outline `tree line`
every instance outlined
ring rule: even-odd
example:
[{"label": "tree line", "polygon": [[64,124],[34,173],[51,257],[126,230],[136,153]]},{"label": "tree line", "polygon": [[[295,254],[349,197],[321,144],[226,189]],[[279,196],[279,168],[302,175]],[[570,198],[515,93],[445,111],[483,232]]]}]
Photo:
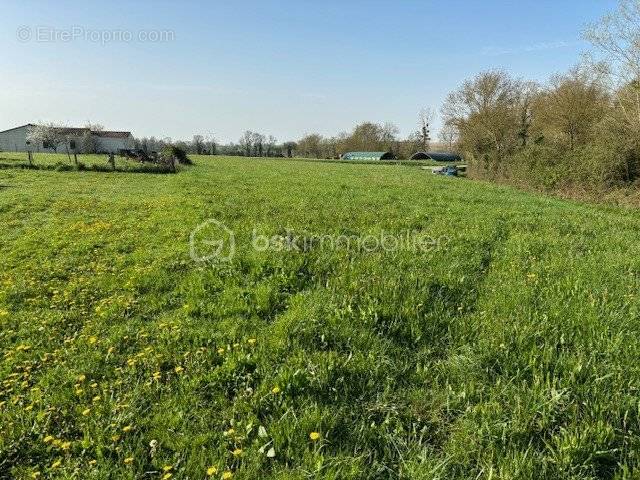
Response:
[{"label": "tree line", "polygon": [[134,140],[135,148],[146,152],[161,151],[166,145],[175,145],[192,154],[227,155],[254,157],[294,157],[336,159],[346,152],[355,151],[378,151],[391,152],[397,159],[406,159],[418,151],[427,151],[431,149],[443,151],[454,151],[456,147],[454,130],[447,125],[440,131],[440,143],[432,143],[429,125],[436,116],[430,109],[423,109],[419,115],[418,129],[406,138],[399,138],[399,127],[389,122],[384,123],[364,122],[358,124],[349,132],[342,132],[334,136],[327,137],[317,133],[308,133],[299,139],[280,142],[272,135],[267,135],[249,130],[245,131],[237,143],[218,144],[213,136],[194,135],[191,141],[173,141],[169,138],[142,137]]},{"label": "tree line", "polygon": [[554,75],[543,84],[516,78],[503,71],[494,70],[481,73],[466,81],[448,96],[441,110],[444,124],[455,132],[457,147],[469,164],[471,174],[479,177],[504,179],[549,188],[573,187],[599,189],[631,184],[640,178],[640,27],[640,0],[622,0],[617,10],[586,29],[585,36],[594,46],[594,52],[568,72]]}]

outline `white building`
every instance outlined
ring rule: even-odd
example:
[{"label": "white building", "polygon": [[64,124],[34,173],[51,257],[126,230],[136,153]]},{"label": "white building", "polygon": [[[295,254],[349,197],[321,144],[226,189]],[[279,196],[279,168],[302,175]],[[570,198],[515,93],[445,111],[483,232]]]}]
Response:
[{"label": "white building", "polygon": [[128,150],[133,149],[133,137],[130,132],[118,131],[93,131],[88,128],[59,127],[59,130],[67,140],[55,149],[41,143],[37,144],[28,140],[28,133],[35,124],[28,124],[0,132],[0,151],[8,151],[23,152],[29,150],[33,152],[54,152],[65,153],[68,147],[70,152],[85,153],[92,153],[86,151],[89,144],[96,153],[117,153],[121,150]]}]

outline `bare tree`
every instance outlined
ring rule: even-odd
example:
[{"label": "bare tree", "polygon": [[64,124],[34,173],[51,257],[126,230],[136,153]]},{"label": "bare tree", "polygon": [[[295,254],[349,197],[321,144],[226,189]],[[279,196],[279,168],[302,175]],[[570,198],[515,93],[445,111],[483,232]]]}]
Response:
[{"label": "bare tree", "polygon": [[244,152],[245,156],[251,156],[252,149],[253,143],[253,132],[247,130],[243,134],[238,143],[241,148]]},{"label": "bare tree", "polygon": [[89,131],[85,131],[80,139],[81,147],[82,152],[87,153],[97,153],[98,143],[95,136]]},{"label": "bare tree", "polygon": [[259,157],[263,156],[264,146],[265,140],[265,136],[257,132],[252,133],[253,155]]},{"label": "bare tree", "polygon": [[205,147],[210,155],[215,155],[216,153],[217,147],[217,143],[215,137],[213,133],[210,133],[206,135],[205,143]]},{"label": "bare tree", "polygon": [[269,157],[273,154],[273,150],[277,142],[277,140],[273,135],[269,135],[266,140],[266,156]]},{"label": "bare tree", "polygon": [[533,82],[523,82],[520,89],[519,102],[519,124],[518,137],[520,138],[522,147],[526,147],[528,145],[531,135],[531,130],[533,119],[534,104],[539,92],[539,87],[537,83]]},{"label": "bare tree", "polygon": [[194,152],[199,155],[203,153],[205,148],[204,136],[200,135],[194,135],[192,141],[192,147]]},{"label": "bare tree", "polygon": [[399,129],[394,123],[386,122],[382,127],[380,140],[381,144],[383,150],[393,150],[399,134]]},{"label": "bare tree", "polygon": [[296,142],[290,141],[283,143],[283,147],[286,152],[286,156],[290,159],[293,155],[294,150],[296,150],[297,146]]},{"label": "bare tree", "polygon": [[455,143],[457,139],[457,131],[454,126],[449,124],[445,124],[441,129],[439,133],[439,137],[442,143],[446,145],[450,152],[452,151]]},{"label": "bare tree", "polygon": [[430,143],[431,139],[430,132],[431,125],[434,120],[436,115],[434,111],[430,108],[422,108],[419,113],[419,124],[418,137],[420,138],[421,146],[422,150],[426,152],[430,149]]},{"label": "bare tree", "polygon": [[612,80],[612,85],[617,98],[617,107],[620,111],[628,127],[636,137],[640,134],[640,0],[621,0],[617,11],[605,16],[597,23],[591,25],[585,32],[585,37],[601,51],[605,57],[604,65]]},{"label": "bare tree", "polygon": [[99,132],[104,131],[104,127],[103,125],[98,123],[86,122],[84,126],[88,129],[93,132]]}]

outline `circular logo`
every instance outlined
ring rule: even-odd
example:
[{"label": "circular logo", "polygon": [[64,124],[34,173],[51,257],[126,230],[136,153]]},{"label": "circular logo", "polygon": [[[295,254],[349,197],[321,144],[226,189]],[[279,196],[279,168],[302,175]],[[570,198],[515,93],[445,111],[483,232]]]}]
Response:
[{"label": "circular logo", "polygon": [[32,36],[32,32],[30,27],[26,26],[20,26],[16,31],[16,36],[17,40],[24,43],[30,41]]},{"label": "circular logo", "polygon": [[190,255],[193,260],[197,262],[218,261],[230,261],[233,257],[235,253],[235,237],[234,232],[221,222],[215,219],[209,219],[196,227],[190,234]]}]

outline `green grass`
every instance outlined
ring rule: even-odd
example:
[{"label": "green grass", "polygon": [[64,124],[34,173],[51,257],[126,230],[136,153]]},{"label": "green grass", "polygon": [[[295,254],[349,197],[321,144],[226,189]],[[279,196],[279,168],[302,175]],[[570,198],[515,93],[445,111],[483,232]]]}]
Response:
[{"label": "green grass", "polygon": [[[36,153],[33,153],[33,163],[37,166],[52,166],[62,164],[72,165],[74,162],[72,154],[71,161],[66,153]],[[24,164],[28,162],[27,154],[24,152],[0,152],[0,165]],[[108,165],[108,159],[106,154],[77,154],[78,161],[88,166],[99,165]],[[116,156],[116,163],[122,165],[128,165],[137,163],[121,157]]]},{"label": "green grass", "polygon": [[[34,153],[30,164],[26,152],[0,152],[0,170],[11,169],[54,170],[61,171],[84,170],[90,170],[102,172],[109,172],[114,170],[106,154],[77,154],[78,165],[76,165],[73,155],[69,156],[65,153]],[[174,173],[168,166],[154,164],[149,162],[143,163],[115,155],[115,171],[130,173]]]},{"label": "green grass", "polygon": [[[387,479],[634,478],[640,464],[640,220],[636,210],[567,202],[479,182],[440,177],[415,168],[203,157],[177,175],[0,170],[0,444],[0,478],[28,478],[37,471],[47,478],[162,478],[165,465],[174,478],[203,479],[211,467],[239,478]],[[254,231],[266,235],[345,235],[358,239],[381,231],[439,238],[439,247],[431,250],[367,251],[353,244],[334,249],[316,240],[302,250],[256,251],[251,242]],[[189,235],[196,226],[213,217],[235,231],[236,252],[230,263],[198,263],[189,256]]]}]

